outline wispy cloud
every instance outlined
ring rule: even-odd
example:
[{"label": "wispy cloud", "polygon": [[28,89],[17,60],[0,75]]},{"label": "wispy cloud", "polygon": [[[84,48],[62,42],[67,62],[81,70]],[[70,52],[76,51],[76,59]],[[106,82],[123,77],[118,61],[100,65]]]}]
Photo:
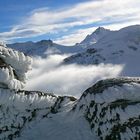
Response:
[{"label": "wispy cloud", "polygon": [[[72,5],[69,7],[64,7],[60,9],[56,9],[42,8],[33,10],[28,16],[28,17],[23,18],[21,22],[17,25],[14,26],[11,30],[6,32],[0,33],[0,38],[2,39],[9,40],[19,38],[25,38],[37,36],[49,33],[61,33],[62,31],[67,32],[64,34],[69,34],[69,30],[73,30],[73,32],[70,36],[69,41],[67,41],[68,39],[67,40],[68,35],[62,37],[62,41],[60,41],[61,38],[57,39],[56,38],[57,42],[61,42],[65,44],[72,42],[74,43],[79,41],[88,31],[80,36],[77,35],[81,32],[78,31],[82,28],[81,27],[86,29],[88,25],[92,25],[93,27],[102,26],[108,26],[113,27],[113,25],[117,25],[117,29],[121,27],[122,27],[122,22],[124,26],[126,25],[130,25],[132,21],[138,24],[140,21],[140,15],[139,17],[140,9],[140,1],[138,0],[132,1],[134,0],[106,0],[94,1],[90,1]],[[71,37],[75,34],[79,37],[77,39],[77,40]]]}]

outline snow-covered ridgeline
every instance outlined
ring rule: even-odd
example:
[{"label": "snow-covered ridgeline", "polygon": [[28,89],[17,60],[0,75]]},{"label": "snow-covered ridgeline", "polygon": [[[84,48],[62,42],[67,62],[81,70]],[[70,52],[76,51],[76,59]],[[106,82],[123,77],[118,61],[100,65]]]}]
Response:
[{"label": "snow-covered ridgeline", "polygon": [[42,41],[34,42],[30,41],[21,43],[7,44],[8,47],[22,52],[28,55],[35,56],[46,57],[50,55],[57,54],[69,54],[79,52],[84,49],[78,46],[65,46],[54,43],[52,40],[40,40]]},{"label": "snow-covered ridgeline", "polygon": [[140,110],[139,112],[140,104],[140,79],[138,78],[121,78],[119,79],[109,79],[97,82],[97,83],[85,91],[82,96],[79,100],[77,104],[74,108],[75,111],[79,113],[84,114],[85,117],[89,123],[92,130],[101,140],[123,140],[140,139],[139,132],[140,134]]},{"label": "snow-covered ridgeline", "polygon": [[140,100],[140,96],[139,92],[140,88],[140,78],[138,77],[123,77],[121,78],[115,78],[103,80],[101,80],[91,87],[86,90],[83,94],[81,98],[81,99],[85,96],[87,100],[91,100],[91,96],[92,98],[97,103],[105,103],[103,102],[109,103],[118,100],[122,99],[126,100],[137,101],[135,100]]},{"label": "snow-covered ridgeline", "polygon": [[44,115],[50,112],[51,109],[50,109],[54,104],[57,98],[58,97],[48,94],[43,94],[39,92],[32,92],[20,91],[22,92],[11,91],[8,89],[0,89],[0,132],[0,139],[11,139],[11,140],[19,135],[23,127],[25,127],[25,125],[27,125],[32,121],[36,119],[42,119],[43,115],[44,113]]},{"label": "snow-covered ridgeline", "polygon": [[3,87],[13,89],[17,89],[15,90],[22,89],[24,86],[26,77],[25,73],[30,69],[31,69],[31,58],[27,56],[26,56],[21,52],[16,51],[12,49],[6,47],[5,45],[1,44],[0,45],[0,86]]},{"label": "snow-covered ridgeline", "polygon": [[17,137],[19,137],[22,132],[23,129],[27,129],[31,124],[35,124],[34,125],[38,122],[48,117],[48,114],[60,112],[58,111],[64,111],[67,107],[72,105],[76,99],[71,97],[61,97],[46,93],[31,91],[21,91],[15,92],[17,91],[11,91],[8,89],[0,89],[0,135],[0,139],[11,140]]}]

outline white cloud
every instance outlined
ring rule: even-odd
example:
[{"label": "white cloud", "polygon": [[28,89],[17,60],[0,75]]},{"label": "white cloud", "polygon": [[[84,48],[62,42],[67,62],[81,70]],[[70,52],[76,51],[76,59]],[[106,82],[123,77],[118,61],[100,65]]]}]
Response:
[{"label": "white cloud", "polygon": [[[103,27],[106,23],[110,23],[110,27],[112,27],[112,24],[123,23],[125,25],[130,25],[130,20],[132,23],[132,21],[138,24],[140,21],[140,15],[139,17],[140,9],[140,1],[138,0],[104,0],[92,1],[93,0],[73,5],[69,7],[64,7],[60,9],[56,9],[54,10],[47,8],[37,9],[31,12],[31,14],[27,17],[22,20],[21,24],[15,26],[12,30],[8,32],[0,33],[0,38],[3,39],[9,40],[15,38],[21,38],[38,36],[43,34],[56,32],[65,31],[72,28],[73,27],[77,27],[83,25],[93,24],[93,26],[98,26],[97,22],[103,25]],[[67,43],[66,38],[67,40],[66,36],[61,38],[66,40],[62,41]],[[69,38],[74,42],[76,42],[72,39],[74,38]]]},{"label": "white cloud", "polygon": [[53,92],[54,94],[61,95],[72,95],[78,97],[82,94],[82,92],[98,80],[111,77],[115,77],[119,75],[123,68],[123,66],[119,65],[112,65],[110,64],[106,65],[102,64],[98,66],[89,66],[69,65],[63,65],[61,66],[59,65],[66,56],[66,55],[53,55],[46,59],[36,58],[35,58],[33,66],[33,70],[28,73],[29,79],[27,82],[26,89],[31,90],[38,90],[46,92]]}]

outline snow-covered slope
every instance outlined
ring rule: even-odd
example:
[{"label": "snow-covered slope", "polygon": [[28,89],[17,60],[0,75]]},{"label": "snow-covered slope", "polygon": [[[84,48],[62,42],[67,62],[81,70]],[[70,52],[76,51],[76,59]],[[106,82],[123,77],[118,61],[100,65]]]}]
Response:
[{"label": "snow-covered slope", "polygon": [[50,54],[60,54],[69,53],[73,53],[81,51],[82,48],[81,48],[77,46],[66,46],[60,45],[55,43],[50,40],[42,40],[38,42],[34,42],[28,41],[30,42],[21,43],[7,44],[8,47],[12,48],[25,53],[25,54],[33,56],[39,56],[44,57]]},{"label": "snow-covered slope", "polygon": [[140,109],[139,111],[140,105],[140,78],[120,78],[118,79],[109,79],[100,81],[85,91],[73,109],[74,111],[79,113],[80,112],[84,114],[93,132],[102,140],[139,140],[140,138]]},{"label": "snow-covered slope", "polygon": [[140,68],[138,65],[140,58],[140,25],[133,25],[135,26],[131,26],[118,30],[120,31],[114,31],[110,32],[103,37],[94,44],[90,45],[87,50],[81,53],[76,54],[69,57],[64,60],[65,65],[66,64],[69,64],[74,63],[87,65],[90,64],[98,64],[103,63],[107,64],[108,63],[115,64],[119,64],[124,65],[124,72],[122,72],[126,75],[139,76]]}]

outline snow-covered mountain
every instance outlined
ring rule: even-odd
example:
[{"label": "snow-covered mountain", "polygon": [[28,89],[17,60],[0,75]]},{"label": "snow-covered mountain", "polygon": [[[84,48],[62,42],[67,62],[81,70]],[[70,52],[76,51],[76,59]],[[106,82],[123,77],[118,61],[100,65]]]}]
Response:
[{"label": "snow-covered mountain", "polygon": [[110,30],[106,29],[102,28],[104,27],[98,27],[92,34],[87,36],[82,42],[75,44],[77,45],[72,46],[68,46],[60,45],[55,43],[51,40],[42,40],[37,42],[27,41],[29,42],[19,43],[7,44],[8,47],[11,48],[15,49],[24,53],[28,55],[35,56],[42,56],[42,57],[46,56],[50,54],[64,54],[70,53],[68,54],[76,53],[80,52],[84,50],[90,45],[94,44],[95,43],[99,40],[106,35],[111,32]]},{"label": "snow-covered mountain", "polygon": [[[1,45],[0,48],[0,72],[1,76],[0,87],[0,139],[3,140],[60,140],[92,140],[90,139],[99,140],[140,140],[140,110],[139,112],[140,104],[140,78],[122,78],[101,80],[86,90],[82,95],[80,99],[77,99],[73,97],[65,96],[58,96],[48,93],[44,93],[37,91],[26,91],[22,90],[23,86],[19,86],[18,82],[19,83],[23,83],[25,77],[25,73],[30,69],[31,59],[27,56],[22,53],[13,50]],[[14,84],[9,84],[8,80],[9,81]]]},{"label": "snow-covered mountain", "polygon": [[91,45],[88,46],[86,51],[81,52],[71,56],[65,59],[64,62],[66,64],[70,64],[74,63],[87,65],[90,64],[98,64],[102,63],[109,64],[107,63],[114,64],[120,64],[124,66],[124,73],[127,75],[138,76],[140,73],[140,68],[138,65],[140,58],[140,25],[133,25],[135,26],[130,26],[119,30],[117,31],[111,31],[108,33],[95,43]]},{"label": "snow-covered mountain", "polygon": [[31,41],[22,43],[7,44],[8,47],[14,49],[15,49],[24,53],[27,55],[35,56],[39,56],[44,57],[50,54],[59,54],[70,53],[74,53],[78,52],[82,50],[82,48],[77,46],[78,47],[74,46],[65,46],[54,43],[52,40],[40,40],[42,41],[34,42]]}]

